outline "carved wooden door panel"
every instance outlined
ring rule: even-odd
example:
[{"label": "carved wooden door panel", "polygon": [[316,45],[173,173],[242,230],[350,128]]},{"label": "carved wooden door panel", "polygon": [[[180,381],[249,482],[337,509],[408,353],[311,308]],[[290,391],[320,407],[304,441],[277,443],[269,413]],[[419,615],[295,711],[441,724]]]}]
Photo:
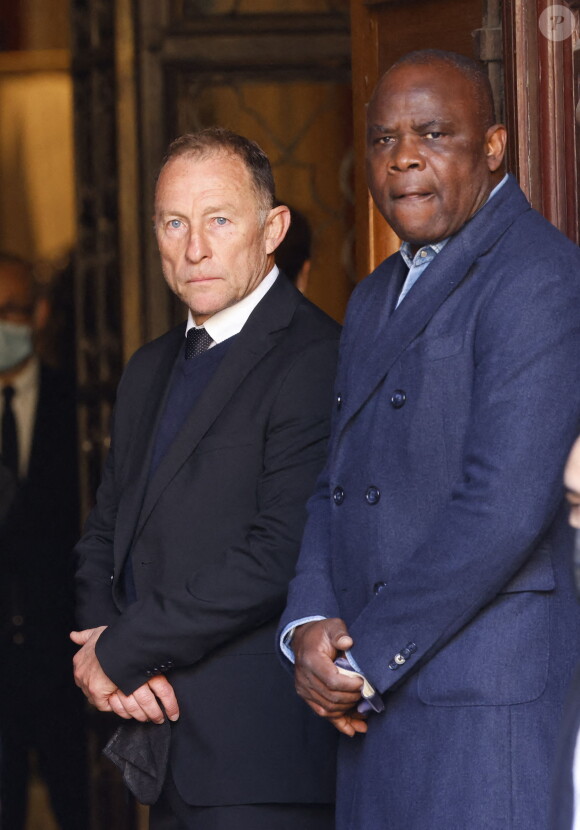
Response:
[{"label": "carved wooden door panel", "polygon": [[112,403],[122,364],[122,332],[118,197],[117,126],[115,104],[116,82],[115,55],[115,22],[112,4],[103,0],[73,0],[71,5],[72,39],[72,67],[74,90],[75,156],[78,227],[78,238],[74,261],[77,370],[79,393],[79,418],[81,449],[81,503],[85,514],[93,499],[108,446],[108,431]]},{"label": "carved wooden door panel", "polygon": [[580,3],[563,1],[557,4],[542,0],[505,0],[504,9],[506,94],[507,125],[510,133],[509,164],[534,206],[576,244],[580,242],[578,222],[579,166],[578,159],[579,147],[580,38]]}]

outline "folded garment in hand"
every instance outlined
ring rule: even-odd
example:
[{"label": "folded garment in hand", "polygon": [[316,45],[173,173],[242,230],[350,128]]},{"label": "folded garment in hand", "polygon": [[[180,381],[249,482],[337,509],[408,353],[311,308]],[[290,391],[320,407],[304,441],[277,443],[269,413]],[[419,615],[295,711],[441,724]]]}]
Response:
[{"label": "folded garment in hand", "polygon": [[168,761],[171,732],[170,721],[166,718],[163,724],[157,724],[150,722],[143,723],[135,720],[125,722],[119,726],[103,750],[103,754],[113,762],[122,771],[125,784],[139,802],[146,805],[152,805],[158,800],[165,781]]}]

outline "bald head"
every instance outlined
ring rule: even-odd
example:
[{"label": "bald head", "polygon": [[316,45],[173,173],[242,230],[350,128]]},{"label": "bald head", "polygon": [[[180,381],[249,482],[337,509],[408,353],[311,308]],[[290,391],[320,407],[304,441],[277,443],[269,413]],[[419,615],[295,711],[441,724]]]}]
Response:
[{"label": "bald head", "polygon": [[378,208],[400,238],[408,242],[414,249],[450,238],[483,207],[494,185],[499,183],[506,142],[505,127],[493,123],[493,107],[486,77],[474,62],[449,53],[428,51],[409,54],[396,63],[379,81],[367,109],[367,174],[370,191]]},{"label": "bald head", "polygon": [[496,114],[493,93],[485,65],[461,54],[448,51],[432,49],[414,51],[405,55],[395,62],[386,74],[401,66],[422,66],[427,67],[439,64],[450,67],[466,79],[471,86],[473,96],[481,122],[481,127],[485,131],[496,123]]}]

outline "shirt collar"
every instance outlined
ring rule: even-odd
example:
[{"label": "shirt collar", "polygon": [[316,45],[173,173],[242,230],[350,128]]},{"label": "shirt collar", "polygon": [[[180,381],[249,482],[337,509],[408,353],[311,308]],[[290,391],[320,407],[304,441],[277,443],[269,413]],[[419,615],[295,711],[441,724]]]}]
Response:
[{"label": "shirt collar", "polygon": [[[412,250],[412,246],[406,241],[402,242],[399,251],[408,268],[412,268],[415,265],[424,265],[428,264],[434,259],[437,254],[441,252],[451,237],[449,237],[437,242],[426,245],[419,249],[413,257]],[[480,210],[494,197],[505,184],[509,177],[506,173],[501,181],[493,188],[484,204]]]},{"label": "shirt collar", "polygon": [[36,387],[39,381],[40,363],[36,356],[32,356],[25,366],[12,380],[9,384],[0,383],[0,388],[4,388],[4,386],[10,386],[14,389],[16,394],[19,395],[30,391]]},{"label": "shirt collar", "polygon": [[405,241],[401,243],[400,252],[408,268],[410,268],[415,264],[428,264],[446,245],[450,237],[435,243],[426,245],[421,248],[413,256],[411,244]]},{"label": "shirt collar", "polygon": [[[252,292],[235,304],[213,314],[203,325],[215,343],[220,343],[240,332],[254,309],[273,285],[280,272],[276,264]],[[186,332],[191,328],[196,327],[191,311],[189,311]]]}]

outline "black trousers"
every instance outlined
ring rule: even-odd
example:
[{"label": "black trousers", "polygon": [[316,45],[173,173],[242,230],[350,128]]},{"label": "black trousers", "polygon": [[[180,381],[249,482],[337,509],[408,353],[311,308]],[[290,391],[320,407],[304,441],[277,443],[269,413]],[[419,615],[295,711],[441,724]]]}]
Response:
[{"label": "black trousers", "polygon": [[279,804],[258,804],[210,807],[194,807],[185,803],[179,794],[172,779],[170,775],[160,799],[150,810],[150,830],[334,830],[334,806],[328,805]]}]

